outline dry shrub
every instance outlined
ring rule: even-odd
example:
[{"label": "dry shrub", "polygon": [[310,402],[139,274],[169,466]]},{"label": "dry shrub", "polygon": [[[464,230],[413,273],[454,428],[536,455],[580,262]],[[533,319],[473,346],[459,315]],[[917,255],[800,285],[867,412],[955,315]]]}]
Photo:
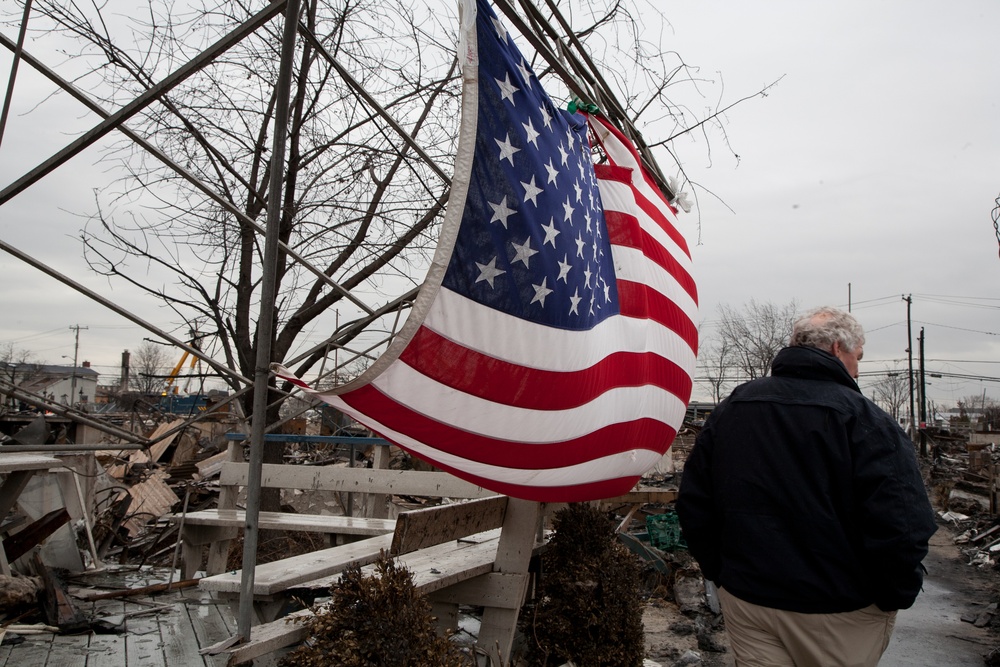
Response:
[{"label": "dry shrub", "polygon": [[473,663],[457,647],[435,631],[429,601],[415,589],[410,572],[398,564],[384,550],[375,564],[376,574],[364,577],[359,566],[349,567],[331,590],[331,601],[315,610],[316,614],[307,620],[310,625],[307,643],[284,657],[278,666],[285,667],[467,667]]},{"label": "dry shrub", "polygon": [[644,635],[640,594],[640,562],[615,538],[614,525],[598,509],[586,504],[572,504],[555,514],[553,521],[554,534],[542,559],[541,583],[537,602],[530,603],[522,610],[520,622],[526,641],[528,663],[534,667],[572,663],[589,667],[639,667],[644,658]]},{"label": "dry shrub", "polygon": [[[294,556],[311,552],[328,547],[323,534],[303,531],[282,531],[268,530],[259,532],[255,563],[260,564],[272,562]],[[243,566],[243,554],[244,536],[242,532],[232,540],[227,558],[227,570],[240,570]]]}]

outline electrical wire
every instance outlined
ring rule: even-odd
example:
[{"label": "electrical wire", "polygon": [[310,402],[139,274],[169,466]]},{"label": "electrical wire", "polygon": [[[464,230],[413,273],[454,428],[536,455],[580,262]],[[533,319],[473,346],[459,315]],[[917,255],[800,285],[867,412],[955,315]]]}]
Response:
[{"label": "electrical wire", "polygon": [[969,300],[992,301],[1000,302],[1000,299],[985,297],[947,297],[931,295],[925,295],[913,294],[923,303],[936,303],[946,305],[952,305],[972,308],[989,309],[1000,309],[1000,303],[995,304],[983,303],[970,303]]},{"label": "electrical wire", "polygon": [[[993,224],[998,243],[1000,246],[1000,196],[998,196],[994,202],[998,205],[992,210],[992,216]],[[1000,250],[998,250],[998,254],[1000,254]]]},{"label": "electrical wire", "polygon": [[1000,336],[1000,333],[959,327],[930,322],[916,320],[912,320],[915,324],[923,324],[929,326],[944,328],[981,334],[995,336]]}]

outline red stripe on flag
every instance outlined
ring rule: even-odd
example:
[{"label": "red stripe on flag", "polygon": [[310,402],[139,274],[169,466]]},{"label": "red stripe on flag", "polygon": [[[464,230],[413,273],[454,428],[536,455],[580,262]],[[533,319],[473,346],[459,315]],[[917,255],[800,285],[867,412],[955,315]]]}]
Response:
[{"label": "red stripe on flag", "polygon": [[487,356],[446,339],[425,327],[421,327],[401,356],[401,360],[430,378],[468,394],[501,404],[536,410],[563,410],[583,405],[609,390],[620,387],[656,386],[672,393],[682,402],[687,402],[693,384],[688,373],[672,361],[654,353],[616,352],[586,369],[568,372],[534,369]]},{"label": "red stripe on flag", "polygon": [[640,482],[641,476],[635,475],[601,480],[580,484],[558,486],[554,485],[542,486],[518,485],[479,476],[460,469],[438,463],[437,467],[472,483],[500,494],[518,498],[529,498],[537,502],[582,502],[604,498],[611,498],[629,493]]},{"label": "red stripe on flag", "polygon": [[697,292],[695,281],[683,266],[661,245],[654,240],[639,224],[637,218],[629,214],[618,211],[605,211],[605,217],[609,232],[609,240],[614,245],[632,248],[638,250],[670,274],[693,300],[697,304]]},{"label": "red stripe on flag", "polygon": [[698,331],[695,325],[681,308],[660,293],[643,284],[621,280],[618,283],[620,310],[623,316],[652,320],[677,333],[696,354],[698,347]]},{"label": "red stripe on flag", "polygon": [[540,443],[525,443],[490,437],[452,426],[416,412],[401,404],[372,385],[366,385],[339,398],[361,414],[378,415],[379,422],[388,429],[402,433],[437,450],[479,463],[515,469],[534,470],[556,469],[635,449],[638,442],[642,448],[665,453],[676,434],[674,428],[658,420],[647,418],[605,426],[581,437],[556,442]]},{"label": "red stripe on flag", "polygon": [[[633,192],[636,206],[647,214],[657,225],[661,227],[681,250],[690,258],[690,253],[685,239],[658,207],[633,185],[633,169],[615,164],[603,164],[594,166],[598,180],[616,181],[629,186]],[[644,179],[651,190],[659,196],[659,189],[648,179]],[[638,155],[629,146],[629,150],[637,161],[639,161]],[[664,206],[669,207],[668,203],[660,195],[660,201]],[[615,134],[619,134],[614,128],[608,125]],[[644,174],[640,173],[638,178],[644,178]],[[603,122],[601,118],[596,119]]]}]

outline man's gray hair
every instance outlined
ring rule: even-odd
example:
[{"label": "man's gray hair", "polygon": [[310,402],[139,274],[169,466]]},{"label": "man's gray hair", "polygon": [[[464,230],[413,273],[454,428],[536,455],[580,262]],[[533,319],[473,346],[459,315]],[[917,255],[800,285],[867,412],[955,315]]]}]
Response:
[{"label": "man's gray hair", "polygon": [[789,345],[817,348],[831,353],[834,342],[839,342],[843,348],[852,352],[865,344],[864,330],[851,314],[833,307],[819,307],[807,313],[794,322]]}]

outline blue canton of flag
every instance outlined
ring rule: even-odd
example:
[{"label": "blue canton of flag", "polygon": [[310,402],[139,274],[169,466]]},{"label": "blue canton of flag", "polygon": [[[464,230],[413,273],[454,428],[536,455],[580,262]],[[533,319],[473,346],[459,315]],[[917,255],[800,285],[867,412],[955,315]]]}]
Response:
[{"label": "blue canton of flag", "polygon": [[619,311],[611,251],[591,157],[585,117],[555,107],[489,5],[480,2],[477,10],[489,15],[478,20],[479,96],[476,153],[462,223],[443,285],[484,305],[533,322],[571,330],[585,330]]}]

